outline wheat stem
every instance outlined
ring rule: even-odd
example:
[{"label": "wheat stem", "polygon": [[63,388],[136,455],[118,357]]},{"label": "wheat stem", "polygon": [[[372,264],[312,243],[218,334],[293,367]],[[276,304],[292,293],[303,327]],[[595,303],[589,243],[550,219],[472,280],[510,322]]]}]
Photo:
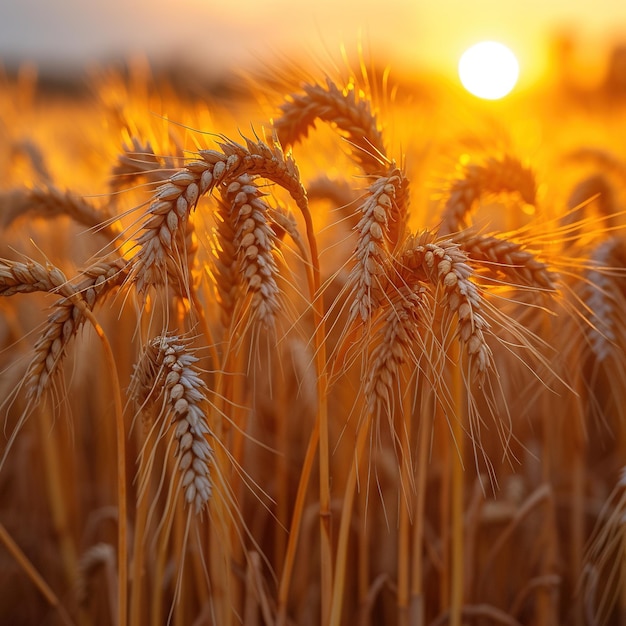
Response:
[{"label": "wheat stem", "polygon": [[359,605],[362,616],[361,626],[370,626],[371,622],[371,618],[370,613],[365,611],[368,601],[368,595],[370,590],[371,562],[370,556],[372,535],[371,528],[371,524],[368,519],[368,512],[370,504],[370,497],[369,478],[367,474],[366,468],[361,468],[361,475],[359,479],[358,506],[358,510],[359,514],[357,518],[358,528],[357,527],[358,539],[358,579]]},{"label": "wheat stem", "polygon": [[45,468],[45,478],[47,485],[47,492],[51,515],[54,528],[59,538],[61,549],[62,560],[68,584],[72,586],[76,583],[76,573],[78,569],[78,563],[76,547],[71,534],[69,525],[68,500],[64,493],[60,459],[63,453],[59,449],[60,445],[58,434],[54,431],[51,417],[46,406],[40,406],[37,411]]},{"label": "wheat stem", "polygon": [[83,315],[92,325],[102,344],[107,368],[111,374],[113,393],[114,410],[116,427],[117,459],[118,516],[118,613],[117,622],[118,626],[126,626],[128,617],[128,545],[127,512],[126,463],[126,434],[123,416],[123,408],[118,379],[116,360],[108,340],[102,328],[86,303],[81,303],[80,307]]},{"label": "wheat stem", "polygon": [[450,530],[452,521],[451,514],[451,507],[452,461],[451,457],[454,453],[452,449],[452,437],[449,430],[450,426],[445,417],[444,411],[440,403],[437,403],[435,420],[436,426],[436,433],[440,446],[439,451],[441,474],[441,482],[439,498],[440,534],[441,556],[442,568],[440,574],[439,607],[441,612],[448,611],[451,595],[451,579],[450,540],[451,534]]},{"label": "wheat stem", "polygon": [[418,441],[415,495],[415,517],[413,527],[411,567],[411,606],[410,621],[416,626],[423,626],[425,610],[424,567],[424,535],[426,504],[428,452],[432,434],[431,430],[433,405],[432,393],[423,379],[420,388],[420,421],[418,433]]},{"label": "wheat stem", "polygon": [[146,623],[142,618],[144,577],[146,567],[145,556],[145,544],[146,538],[148,507],[148,497],[140,497],[137,502],[134,526],[134,533],[132,559],[132,585],[129,605],[130,603],[129,624],[135,624]]},{"label": "wheat stem", "polygon": [[317,418],[309,439],[302,467],[300,471],[299,481],[293,510],[285,559],[279,585],[277,615],[276,626],[285,626],[287,622],[287,604],[298,542],[299,532],[302,526],[302,522],[308,485],[312,470],[319,440],[319,421]]},{"label": "wheat stem", "polygon": [[412,423],[411,398],[408,393],[404,393],[402,400],[403,432],[401,438],[401,454],[400,487],[398,495],[400,500],[399,504],[398,579],[398,592],[397,596],[398,614],[398,626],[408,626],[409,622],[410,594],[410,560],[411,552],[410,537],[411,523],[409,505],[411,498],[413,480],[411,474],[411,457],[410,450]]},{"label": "wheat stem", "polygon": [[454,348],[451,361],[452,394],[454,410],[454,414],[451,418],[451,430],[450,434],[455,451],[452,455],[452,470],[451,507],[452,529],[451,533],[452,547],[452,554],[450,600],[450,626],[461,626],[464,590],[464,458],[463,452],[465,403],[463,397],[463,383],[461,373],[461,357],[458,343]]},{"label": "wheat stem", "polygon": [[322,565],[321,570],[322,600],[322,622],[325,623],[325,616],[329,614],[333,575],[332,568],[332,553],[330,533],[330,483],[327,398],[328,400],[328,379],[326,363],[326,339],[323,301],[320,288],[321,282],[319,260],[316,237],[311,215],[307,207],[303,211],[311,261],[306,273],[312,303],[317,390],[317,413],[314,427],[310,437],[301,473],[292,519],[286,556],[279,589],[278,624],[285,624],[287,597],[302,517],[305,494],[313,465],[313,459],[319,443],[320,501],[320,532]]},{"label": "wheat stem", "polygon": [[337,541],[335,576],[332,597],[332,604],[329,622],[329,626],[340,626],[342,615],[343,602],[345,595],[345,589],[349,532],[352,519],[352,510],[357,476],[363,457],[372,418],[370,413],[360,425],[358,429],[354,455],[344,489],[344,497],[342,505],[340,523]]},{"label": "wheat stem", "polygon": [[56,594],[48,584],[27,556],[13,539],[2,523],[0,521],[0,540],[7,550],[13,557],[47,601],[57,612],[62,623],[71,626],[73,622]]}]

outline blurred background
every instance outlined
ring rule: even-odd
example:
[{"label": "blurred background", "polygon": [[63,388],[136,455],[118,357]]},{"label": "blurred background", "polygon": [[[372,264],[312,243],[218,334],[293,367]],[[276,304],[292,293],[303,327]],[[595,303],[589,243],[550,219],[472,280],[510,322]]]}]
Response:
[{"label": "blurred background", "polygon": [[621,0],[525,0],[475,0],[470,3],[460,0],[389,0],[384,4],[378,0],[289,0],[217,2],[213,0],[54,0],[49,2],[0,0],[0,61],[8,69],[27,61],[35,61],[41,73],[51,74],[84,68],[90,64],[124,60],[139,53],[148,57],[152,64],[193,66],[210,75],[290,56],[313,57],[323,64],[327,55],[336,59],[341,43],[350,51],[360,46],[384,55],[383,61],[454,76],[460,53],[477,40],[497,39],[512,47],[521,63],[521,85],[534,83],[546,73],[553,55],[567,56],[580,83],[596,81],[606,68],[610,51],[620,44],[626,32],[626,3]]}]

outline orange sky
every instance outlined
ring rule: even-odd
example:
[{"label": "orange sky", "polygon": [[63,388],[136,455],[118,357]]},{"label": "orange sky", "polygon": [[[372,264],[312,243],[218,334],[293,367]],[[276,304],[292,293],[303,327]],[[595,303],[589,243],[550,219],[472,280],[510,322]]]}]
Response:
[{"label": "orange sky", "polygon": [[220,68],[229,63],[238,65],[276,53],[287,54],[292,47],[322,55],[324,47],[335,55],[341,40],[353,48],[359,39],[372,46],[383,45],[389,58],[410,61],[453,72],[462,49],[481,39],[497,39],[510,45],[517,53],[526,76],[539,73],[550,33],[563,26],[577,28],[585,43],[584,54],[591,61],[600,54],[605,43],[626,35],[626,0],[386,0],[251,0],[72,0],[45,2],[38,0],[0,0],[0,58],[20,59],[77,64],[104,57],[118,56],[139,51],[153,56],[191,58],[204,67]]}]

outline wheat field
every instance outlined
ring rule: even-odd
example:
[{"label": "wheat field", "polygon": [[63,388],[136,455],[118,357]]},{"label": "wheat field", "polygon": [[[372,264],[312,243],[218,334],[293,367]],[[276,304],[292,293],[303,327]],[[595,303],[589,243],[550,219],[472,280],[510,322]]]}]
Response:
[{"label": "wheat field", "polygon": [[557,85],[484,106],[442,81],[365,62],[345,62],[328,70],[275,64],[251,77],[211,83],[151,70],[142,63],[96,72],[74,88],[41,82],[30,66],[1,77],[0,110],[0,352],[3,434],[0,449],[0,622],[4,624],[173,625],[570,625],[626,624],[626,526],[626,329],[623,316],[626,293],[624,99],[609,89],[575,93]]}]

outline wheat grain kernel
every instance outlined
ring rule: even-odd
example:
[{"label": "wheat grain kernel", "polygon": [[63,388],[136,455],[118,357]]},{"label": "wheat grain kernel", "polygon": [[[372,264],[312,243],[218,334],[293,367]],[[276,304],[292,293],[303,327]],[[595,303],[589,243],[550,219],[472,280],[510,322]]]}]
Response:
[{"label": "wheat grain kernel", "polygon": [[[178,217],[175,212],[169,212],[166,217],[166,223],[167,227],[172,233],[176,231],[178,227],[179,223]],[[183,202],[187,203],[186,202],[183,198]]]},{"label": "wheat grain kernel", "polygon": [[241,240],[240,244],[242,248],[247,248],[251,246],[255,243],[256,237],[255,239],[255,234],[252,232],[247,232]]},{"label": "wheat grain kernel", "polygon": [[178,400],[177,400],[174,405],[174,412],[177,414],[185,414],[188,412],[189,408],[189,404],[187,400],[183,398],[182,398]]},{"label": "wheat grain kernel", "polygon": [[199,187],[197,183],[193,182],[194,183],[189,184],[185,191],[184,195],[190,206],[195,206],[198,200],[199,196]]},{"label": "wheat grain kernel", "polygon": [[163,243],[166,247],[171,247],[172,243],[172,234],[166,224],[163,224],[159,231],[159,238]]},{"label": "wheat grain kernel", "polygon": [[454,272],[448,272],[445,276],[444,280],[443,282],[445,287],[449,289],[453,289],[458,283],[458,277],[456,273]]},{"label": "wheat grain kernel", "polygon": [[[186,217],[189,210],[189,204],[185,197],[182,195],[177,198],[176,204],[176,213],[182,220]],[[169,212],[168,217],[173,214],[173,212]]]},{"label": "wheat grain kernel", "polygon": [[[185,389],[183,385],[177,382],[172,388],[169,393],[172,400],[176,401],[182,398],[185,392]],[[171,372],[175,374],[177,372]]]},{"label": "wheat grain kernel", "polygon": [[214,165],[213,172],[213,178],[216,183],[218,183],[224,175],[226,171],[226,165],[223,161],[219,161]]},{"label": "wheat grain kernel", "polygon": [[193,441],[193,434],[189,431],[183,435],[179,441],[179,450],[187,453],[191,456],[191,452],[188,452],[191,448]]},{"label": "wheat grain kernel", "polygon": [[[190,449],[187,449],[181,456],[179,462],[179,466],[181,471],[185,471],[191,468],[193,460],[193,455]],[[193,439],[192,433],[187,432],[181,437],[180,441],[180,445],[181,449],[190,448],[190,443],[187,447],[183,443],[183,441],[187,442]]]},{"label": "wheat grain kernel", "polygon": [[210,170],[206,170],[201,174],[199,191],[203,193],[207,191],[212,185],[214,180],[214,175]]},{"label": "wheat grain kernel", "polygon": [[379,241],[383,239],[383,232],[381,227],[379,223],[377,222],[372,222],[370,225],[369,231],[371,235],[374,239]]},{"label": "wheat grain kernel", "polygon": [[169,181],[174,184],[182,187],[186,187],[189,184],[195,181],[195,176],[188,170],[184,169],[177,172],[170,177]]},{"label": "wheat grain kernel", "polygon": [[467,302],[462,302],[458,309],[458,317],[460,320],[464,320],[470,317],[472,313],[472,309],[471,305]]},{"label": "wheat grain kernel", "polygon": [[176,425],[174,432],[174,436],[179,439],[187,432],[188,432],[190,428],[190,423],[186,420],[179,420]]},{"label": "wheat grain kernel", "polygon": [[179,196],[181,190],[177,186],[170,183],[166,183],[166,184],[159,188],[156,194],[155,199],[169,201],[173,200]]}]

